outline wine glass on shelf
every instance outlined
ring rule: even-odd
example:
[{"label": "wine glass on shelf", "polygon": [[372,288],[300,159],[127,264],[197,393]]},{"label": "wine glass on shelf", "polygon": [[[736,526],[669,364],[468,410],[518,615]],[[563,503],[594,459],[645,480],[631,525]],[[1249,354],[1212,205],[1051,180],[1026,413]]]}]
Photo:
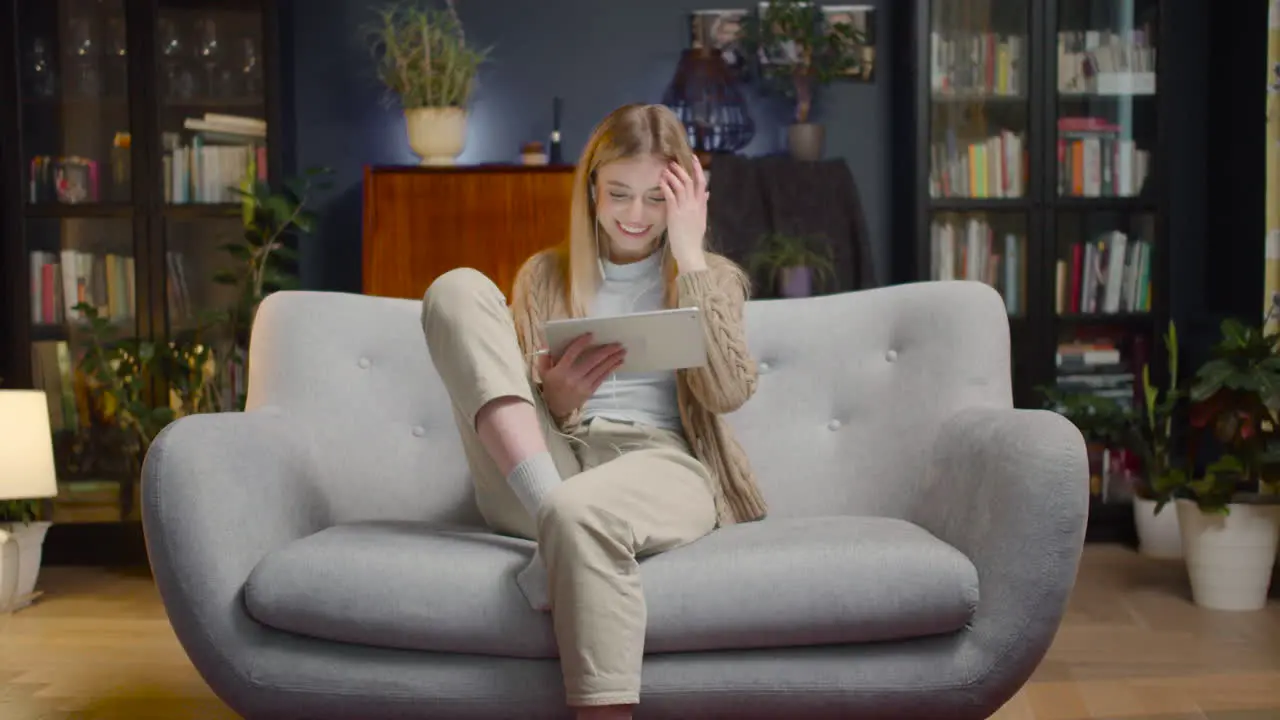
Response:
[{"label": "wine glass on shelf", "polygon": [[255,39],[251,37],[247,37],[242,40],[243,63],[242,68],[243,81],[242,85],[244,93],[248,98],[258,97],[262,92],[263,88],[262,77],[263,79],[262,67]]},{"label": "wine glass on shelf", "polygon": [[158,32],[159,50],[164,64],[166,80],[166,95],[171,99],[189,99],[193,93],[193,78],[185,66],[183,56],[184,48],[182,39],[175,22],[168,18],[161,18],[158,23]]},{"label": "wine glass on shelf", "polygon": [[89,97],[96,96],[100,89],[97,57],[100,51],[100,46],[92,19],[86,15],[75,15],[68,19],[68,42],[67,51],[76,70],[76,89],[79,94]]},{"label": "wine glass on shelf", "polygon": [[217,71],[222,54],[216,22],[210,18],[201,18],[196,21],[196,55],[203,65],[206,72],[206,90],[211,97],[216,97],[218,93],[218,86]]},{"label": "wine glass on shelf", "polygon": [[109,89],[113,92],[123,95],[127,94],[127,57],[128,53],[126,24],[123,17],[113,17],[108,20],[108,45],[107,49],[109,70]]}]

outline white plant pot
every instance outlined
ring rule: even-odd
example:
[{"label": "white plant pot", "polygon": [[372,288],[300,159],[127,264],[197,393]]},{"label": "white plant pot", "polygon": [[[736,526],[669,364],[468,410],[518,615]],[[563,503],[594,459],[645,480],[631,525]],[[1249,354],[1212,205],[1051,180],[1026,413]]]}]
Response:
[{"label": "white plant pot", "polygon": [[1243,611],[1259,610],[1265,607],[1280,534],[1280,505],[1230,504],[1228,515],[1202,512],[1192,500],[1177,499],[1177,507],[1185,557],[1194,602],[1201,607],[1218,610]]},{"label": "white plant pot", "polygon": [[420,166],[450,166],[456,164],[456,159],[465,148],[468,113],[464,108],[417,108],[405,111],[406,129],[410,148],[421,158]]},{"label": "white plant pot", "polygon": [[12,612],[28,605],[37,595],[35,589],[41,565],[43,544],[47,531],[52,523],[46,522],[0,523],[0,612]]},{"label": "white plant pot", "polygon": [[1139,543],[1139,553],[1145,556],[1156,559],[1183,559],[1183,542],[1178,519],[1178,510],[1171,504],[1167,504],[1158,515],[1154,513],[1158,501],[1139,497],[1133,497],[1134,517]]}]

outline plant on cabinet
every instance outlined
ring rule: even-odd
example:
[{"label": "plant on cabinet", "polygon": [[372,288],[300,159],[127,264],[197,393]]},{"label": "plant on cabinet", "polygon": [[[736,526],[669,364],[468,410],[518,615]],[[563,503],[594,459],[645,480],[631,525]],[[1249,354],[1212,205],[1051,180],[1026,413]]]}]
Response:
[{"label": "plant on cabinet", "polygon": [[749,266],[752,275],[764,277],[769,287],[773,289],[782,297],[805,297],[813,294],[815,287],[827,286],[834,278],[834,263],[832,247],[822,236],[773,232],[762,236],[756,249],[750,257]]},{"label": "plant on cabinet", "polygon": [[364,34],[375,59],[378,78],[385,86],[389,100],[398,100],[404,114],[409,145],[420,157],[422,165],[453,165],[465,147],[468,105],[475,87],[479,66],[488,58],[489,50],[469,46],[453,0],[446,0],[443,11],[419,0],[394,3],[379,10],[377,21],[365,27]]},{"label": "plant on cabinet", "polygon": [[760,4],[761,11],[744,26],[743,45],[754,58],[766,88],[776,92],[794,103],[793,121],[788,127],[788,147],[793,158],[799,160],[818,160],[823,156],[824,126],[812,121],[811,115],[817,93],[824,86],[838,78],[860,70],[865,58],[863,50],[867,40],[866,33],[845,22],[829,23],[820,5],[806,0],[772,0]]}]

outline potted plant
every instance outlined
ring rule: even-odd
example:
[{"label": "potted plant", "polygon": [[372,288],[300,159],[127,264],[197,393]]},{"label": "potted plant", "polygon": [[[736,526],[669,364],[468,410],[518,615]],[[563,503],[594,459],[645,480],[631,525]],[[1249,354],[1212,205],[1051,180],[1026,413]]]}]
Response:
[{"label": "potted plant", "polygon": [[0,473],[0,612],[10,612],[28,605],[38,594],[35,589],[42,560],[43,541],[51,523],[39,519],[41,499],[57,496],[56,474],[47,394],[43,390],[0,390]]},{"label": "potted plant", "polygon": [[51,522],[39,520],[40,500],[11,500],[0,502],[0,612],[11,612],[27,605],[37,597],[36,587],[42,560],[43,543]]},{"label": "potted plant", "polygon": [[1264,608],[1280,536],[1280,497],[1272,491],[1280,481],[1280,359],[1280,333],[1253,326],[1229,318],[1221,324],[1221,338],[1211,357],[1197,372],[1191,388],[1191,428],[1195,432],[1188,465],[1190,469],[1202,441],[1211,439],[1221,452],[1198,478],[1175,478],[1168,489],[1175,497],[1193,598],[1200,606],[1225,610],[1255,610]]},{"label": "potted plant", "polygon": [[1172,451],[1173,415],[1184,393],[1179,386],[1178,342],[1175,323],[1171,320],[1164,340],[1169,366],[1169,385],[1163,393],[1151,383],[1150,365],[1144,365],[1141,372],[1143,407],[1142,419],[1134,424],[1133,447],[1141,460],[1141,471],[1134,479],[1134,517],[1139,543],[1139,552],[1149,557],[1164,559],[1179,559],[1183,557],[1181,532],[1176,512],[1160,513],[1170,498],[1170,489],[1182,483],[1184,471],[1174,460]]},{"label": "potted plant", "polygon": [[764,277],[768,285],[776,290],[780,296],[788,298],[805,297],[812,295],[815,287],[834,280],[834,261],[831,247],[822,236],[775,232],[764,234],[750,260],[749,266],[752,274]]},{"label": "potted plant", "polygon": [[819,4],[802,0],[772,0],[761,3],[759,15],[744,25],[744,43],[760,68],[759,74],[767,88],[779,93],[795,104],[793,122],[788,127],[788,146],[792,157],[798,160],[821,160],[825,133],[822,125],[812,122],[811,115],[817,90],[837,78],[861,69],[864,59],[863,49],[867,35],[846,22],[829,23]]},{"label": "potted plant", "polygon": [[378,11],[378,21],[367,28],[366,35],[376,62],[377,75],[388,91],[388,100],[397,99],[404,113],[409,144],[424,165],[453,165],[465,147],[468,105],[475,87],[478,70],[490,51],[469,46],[452,0],[446,0],[444,9],[433,8],[421,0],[407,0],[389,5]]},{"label": "potted plant", "polygon": [[1116,400],[1084,390],[1064,389],[1057,387],[1039,387],[1046,407],[1064,416],[1079,429],[1086,443],[1090,475],[1090,493],[1107,500],[1113,495],[1111,483],[1117,473],[1126,474],[1129,447],[1132,443],[1135,422],[1133,409]]}]

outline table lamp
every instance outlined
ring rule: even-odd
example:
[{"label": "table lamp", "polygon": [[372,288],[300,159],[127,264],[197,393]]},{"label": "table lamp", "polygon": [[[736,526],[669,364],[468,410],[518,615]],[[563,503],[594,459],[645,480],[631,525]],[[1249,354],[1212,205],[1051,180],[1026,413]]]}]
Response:
[{"label": "table lamp", "polygon": [[[12,507],[12,501],[23,501],[54,497],[57,493],[57,486],[48,402],[45,392],[37,390],[0,390],[0,508]],[[40,566],[44,537],[50,522],[24,522],[25,518],[0,515],[0,612],[9,612],[27,605],[38,596],[35,586]]]}]

